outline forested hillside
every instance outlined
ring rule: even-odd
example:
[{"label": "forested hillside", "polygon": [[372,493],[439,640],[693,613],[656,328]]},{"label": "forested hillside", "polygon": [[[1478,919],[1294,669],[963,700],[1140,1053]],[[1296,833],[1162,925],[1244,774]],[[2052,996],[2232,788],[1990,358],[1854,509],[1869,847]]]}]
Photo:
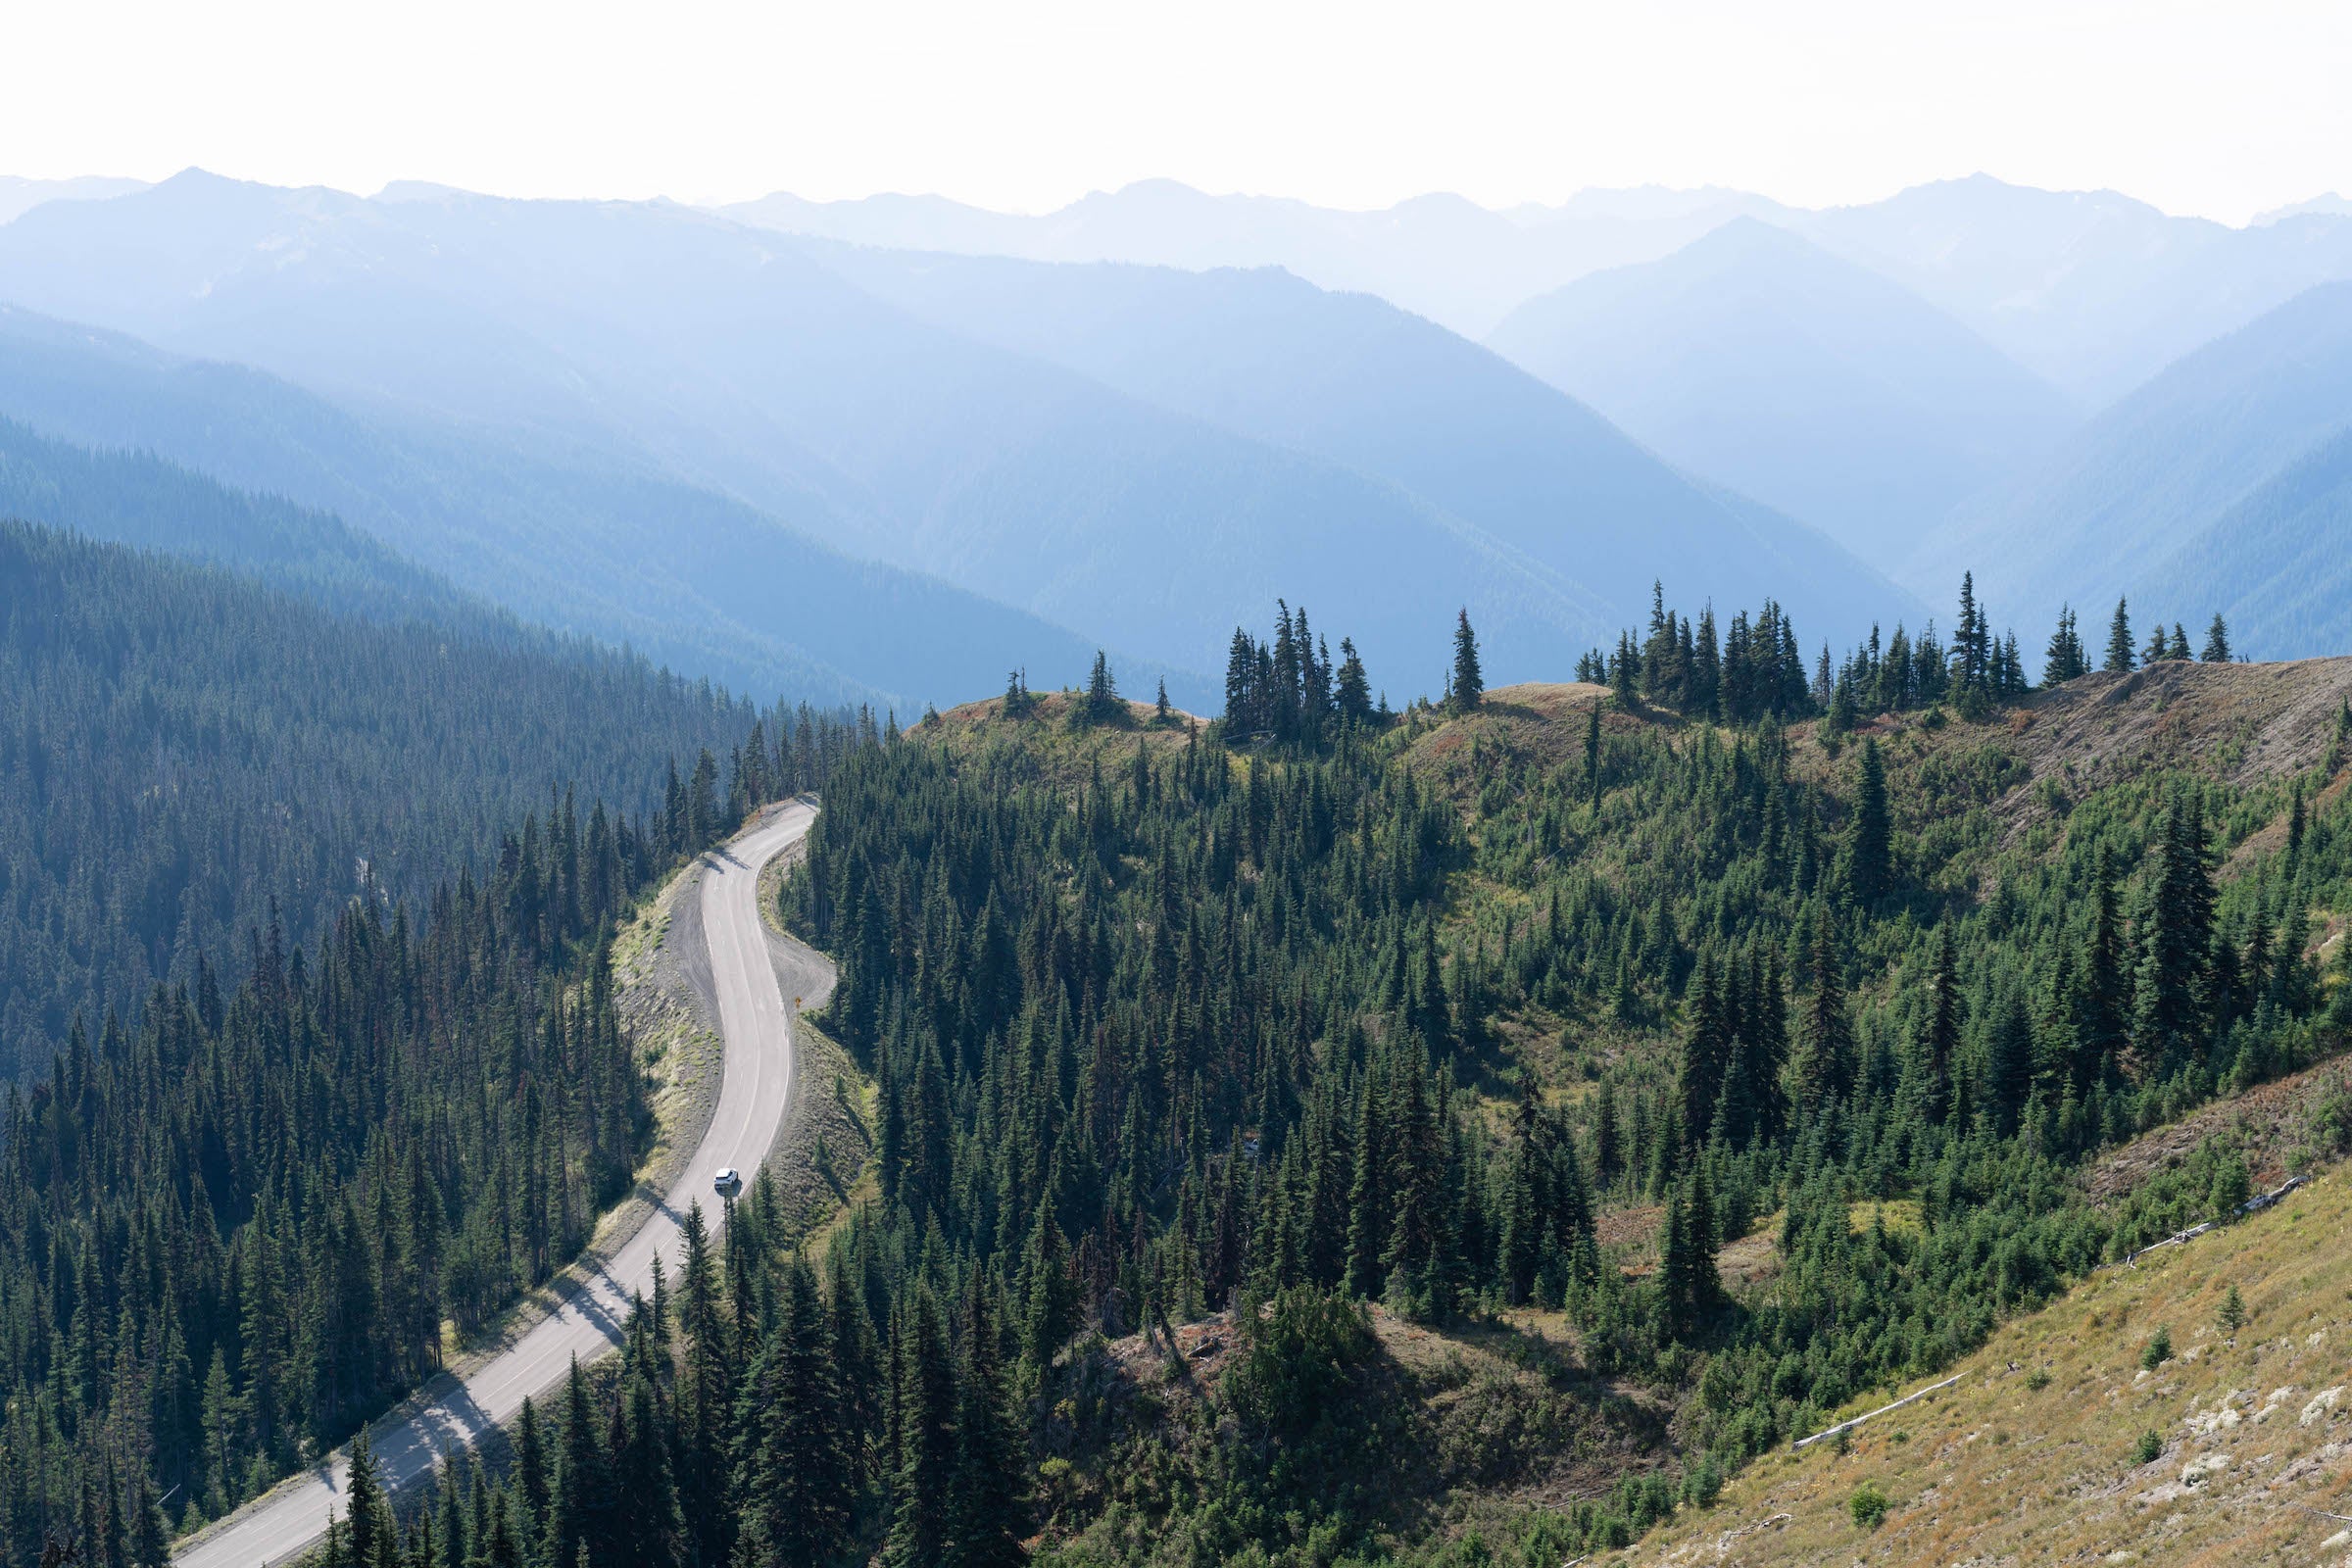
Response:
[{"label": "forested hillside", "polygon": [[[768,800],[810,786],[876,729],[810,714],[767,714],[616,658],[531,637],[490,643],[337,618],[209,569],[12,524],[0,534],[0,743],[12,782],[0,822],[8,920],[0,937],[19,1072],[0,1114],[0,1563],[164,1562],[167,1534],[229,1508],[320,1455],[440,1366],[453,1328],[461,1344],[580,1250],[601,1209],[627,1191],[650,1131],[644,1066],[617,1011],[608,951],[614,919],[647,887]],[[57,1011],[65,1044],[51,1060],[43,1006]]]},{"label": "forested hillside", "polygon": [[49,440],[12,419],[0,418],[0,516],[69,530],[88,538],[202,560],[239,571],[335,612],[385,620],[429,619],[469,623],[477,633],[495,630],[488,609],[328,514],[310,511],[274,497],[238,492],[149,453],[94,450]]},{"label": "forested hillside", "polygon": [[[698,756],[726,760],[762,720],[750,705],[612,654],[477,616],[471,630],[345,620],[220,571],[21,524],[0,525],[0,1078],[42,1068],[76,1015],[94,1027],[108,1008],[128,1015],[156,981],[193,984],[200,954],[218,969],[241,970],[250,938],[274,920],[285,945],[310,947],[353,899],[415,904],[468,864],[485,876],[502,841],[531,811],[588,833],[592,807],[637,818],[667,806],[666,791],[693,793]],[[174,501],[203,486],[158,466],[148,476]]]},{"label": "forested hillside", "polygon": [[2352,898],[2350,663],[2252,667],[2174,660],[2037,692],[1971,601],[1952,638],[1861,649],[1812,679],[1778,611],[1692,624],[1671,611],[1595,664],[1608,683],[1485,690],[1474,631],[1460,624],[1446,707],[1369,710],[1365,671],[1286,611],[1271,638],[1236,635],[1226,718],[1208,726],[1117,699],[1105,669],[1085,693],[1009,692],[847,759],[783,910],[842,964],[827,1020],[870,1072],[872,1159],[838,1222],[810,1237],[760,1184],[639,1323],[617,1373],[574,1385],[555,1431],[469,1513],[455,1477],[434,1522],[549,1561],[999,1563],[1551,1563],[1631,1541],[1855,1395],[1941,1368],[2096,1264],[2239,1200],[2247,1168],[2206,1158],[2102,1206],[2078,1178],[2094,1152],[2339,1050],[2352,994],[2316,941]]}]

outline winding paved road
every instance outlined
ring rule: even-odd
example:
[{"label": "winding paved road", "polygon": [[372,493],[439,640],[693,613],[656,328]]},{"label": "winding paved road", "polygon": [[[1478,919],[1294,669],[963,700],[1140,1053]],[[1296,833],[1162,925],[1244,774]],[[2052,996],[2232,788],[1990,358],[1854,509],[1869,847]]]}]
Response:
[{"label": "winding paved road", "polygon": [[[653,1261],[658,1251],[674,1274],[682,1218],[693,1200],[714,1208],[710,1184],[716,1170],[733,1165],[749,1178],[763,1160],[783,1122],[794,1078],[793,1011],[772,964],[757,892],[760,868],[806,833],[816,815],[813,805],[795,801],[731,845],[707,853],[700,886],[701,913],[724,1042],[722,1087],[710,1127],[682,1174],[640,1228],[601,1262],[558,1311],[531,1327],[514,1346],[462,1378],[445,1374],[426,1387],[422,1407],[370,1433],[386,1481],[395,1488],[428,1474],[442,1453],[469,1446],[565,1375],[573,1355],[585,1361],[619,1344],[632,1297],[651,1290]],[[177,1568],[248,1568],[279,1562],[318,1541],[348,1480],[347,1455],[341,1453],[281,1486],[174,1551]],[[831,988],[831,963],[803,948],[795,953],[793,982],[811,1006]]]}]

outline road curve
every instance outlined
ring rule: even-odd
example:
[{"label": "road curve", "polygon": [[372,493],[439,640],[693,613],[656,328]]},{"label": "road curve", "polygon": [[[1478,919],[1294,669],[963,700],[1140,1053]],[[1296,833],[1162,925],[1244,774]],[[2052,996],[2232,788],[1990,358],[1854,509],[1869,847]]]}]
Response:
[{"label": "road curve", "polygon": [[[560,1309],[531,1327],[515,1345],[462,1378],[441,1375],[402,1416],[371,1429],[370,1440],[387,1482],[395,1488],[429,1473],[442,1453],[463,1448],[517,1413],[525,1396],[540,1394],[562,1378],[575,1355],[584,1362],[619,1344],[632,1296],[649,1293],[657,1252],[674,1274],[686,1206],[700,1198],[712,1209],[710,1181],[717,1170],[731,1165],[750,1176],[764,1158],[785,1117],[794,1074],[793,1009],[779,987],[759,906],[758,873],[770,858],[806,834],[816,813],[814,805],[794,801],[732,844],[706,854],[699,892],[724,1045],[722,1086],[710,1127],[683,1171],[643,1225],[601,1261]],[[331,1507],[339,1515],[348,1475],[347,1454],[341,1453],[277,1488],[174,1551],[177,1568],[248,1568],[279,1562],[311,1545],[324,1533]],[[803,995],[812,1006],[830,985],[831,967],[811,954]]]}]

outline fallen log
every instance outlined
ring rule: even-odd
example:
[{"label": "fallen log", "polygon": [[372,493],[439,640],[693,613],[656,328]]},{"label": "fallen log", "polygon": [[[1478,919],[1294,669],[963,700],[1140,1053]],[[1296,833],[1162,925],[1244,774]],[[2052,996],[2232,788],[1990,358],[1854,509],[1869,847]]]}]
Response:
[{"label": "fallen log", "polygon": [[1791,1446],[1798,1448],[1829,1439],[1857,1427],[1871,1419],[1907,1405],[1934,1393],[1951,1386],[1962,1380],[1966,1373],[1961,1373],[1925,1388],[1892,1402],[1795,1442]]}]

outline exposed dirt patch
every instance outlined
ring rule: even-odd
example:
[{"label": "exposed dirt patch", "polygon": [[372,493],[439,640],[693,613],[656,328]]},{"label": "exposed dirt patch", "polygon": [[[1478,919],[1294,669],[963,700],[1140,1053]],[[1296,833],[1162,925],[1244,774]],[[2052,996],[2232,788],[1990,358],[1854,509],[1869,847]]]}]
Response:
[{"label": "exposed dirt patch", "polygon": [[[1441,1533],[1480,1509],[1556,1505],[1605,1490],[1620,1476],[1655,1465],[1671,1408],[1586,1370],[1557,1313],[1513,1312],[1502,1318],[1433,1327],[1405,1321],[1375,1305],[1368,1312],[1376,1344],[1332,1401],[1317,1431],[1383,1433],[1363,1453],[1383,1473],[1354,1478],[1374,1485],[1391,1527]],[[1057,1362],[1044,1436],[1049,1510],[1064,1518],[1099,1519],[1103,1498],[1113,1491],[1130,1494],[1135,1442],[1198,1463],[1206,1445],[1240,1438],[1218,1396],[1222,1379],[1246,1348],[1232,1312],[1116,1339],[1083,1339]]]},{"label": "exposed dirt patch", "polygon": [[[2352,694],[2352,657],[2269,664],[2229,665],[2168,661],[2125,675],[2095,673],[2035,697],[2003,719],[2002,748],[2030,770],[2030,786],[2012,790],[1994,808],[2012,833],[2064,813],[2071,801],[2097,788],[2155,770],[2190,769],[2238,786],[2250,786],[2315,767],[2328,757],[2342,705]],[[2256,842],[2283,842],[2284,815],[2253,837]],[[1984,726],[1947,726],[1945,736],[1982,734]]]},{"label": "exposed dirt patch", "polygon": [[2019,753],[2039,774],[2062,758],[2089,775],[2143,771],[2152,766],[2200,768],[2241,786],[2317,765],[2333,739],[2339,708],[2352,694],[2352,657],[2263,664],[2212,664],[2168,661],[2125,675],[2091,674],[2037,697],[2024,712],[2033,720],[2015,736]]},{"label": "exposed dirt patch", "polygon": [[1596,1214],[1594,1225],[1596,1239],[1601,1247],[1628,1247],[1647,1245],[1653,1242],[1663,1220],[1664,1206],[1658,1203],[1642,1203],[1605,1209]]},{"label": "exposed dirt patch", "polygon": [[1718,1273],[1727,1285],[1743,1289],[1771,1279],[1781,1272],[1783,1260],[1777,1247],[1777,1226],[1760,1226],[1748,1236],[1721,1247],[1718,1252]]},{"label": "exposed dirt patch", "polygon": [[1443,778],[1451,789],[1474,791],[1486,781],[1468,767],[1473,753],[1499,752],[1545,767],[1555,766],[1581,755],[1590,709],[1600,704],[1604,732],[1629,731],[1660,723],[1680,723],[1672,715],[1657,711],[1626,712],[1609,702],[1609,687],[1589,683],[1527,683],[1489,690],[1478,709],[1457,717],[1416,716],[1411,722],[1430,725],[1411,742],[1414,767]]},{"label": "exposed dirt patch", "polygon": [[804,1015],[795,1024],[799,1079],[776,1143],[761,1165],[761,1180],[773,1183],[783,1218],[781,1241],[790,1246],[824,1229],[861,1191],[874,1189],[871,1167],[878,1111],[876,1090],[847,1052]]},{"label": "exposed dirt patch", "polygon": [[2179,1163],[2210,1138],[2222,1138],[2244,1154],[2253,1182],[2262,1187],[2274,1186],[2290,1174],[2288,1157],[2309,1143],[2312,1113],[2329,1097],[2352,1091],[2352,1061],[2339,1057],[2202,1108],[2180,1121],[2147,1133],[2099,1159],[2084,1179],[2091,1198],[2105,1203],[2138,1186],[2156,1172]]}]

